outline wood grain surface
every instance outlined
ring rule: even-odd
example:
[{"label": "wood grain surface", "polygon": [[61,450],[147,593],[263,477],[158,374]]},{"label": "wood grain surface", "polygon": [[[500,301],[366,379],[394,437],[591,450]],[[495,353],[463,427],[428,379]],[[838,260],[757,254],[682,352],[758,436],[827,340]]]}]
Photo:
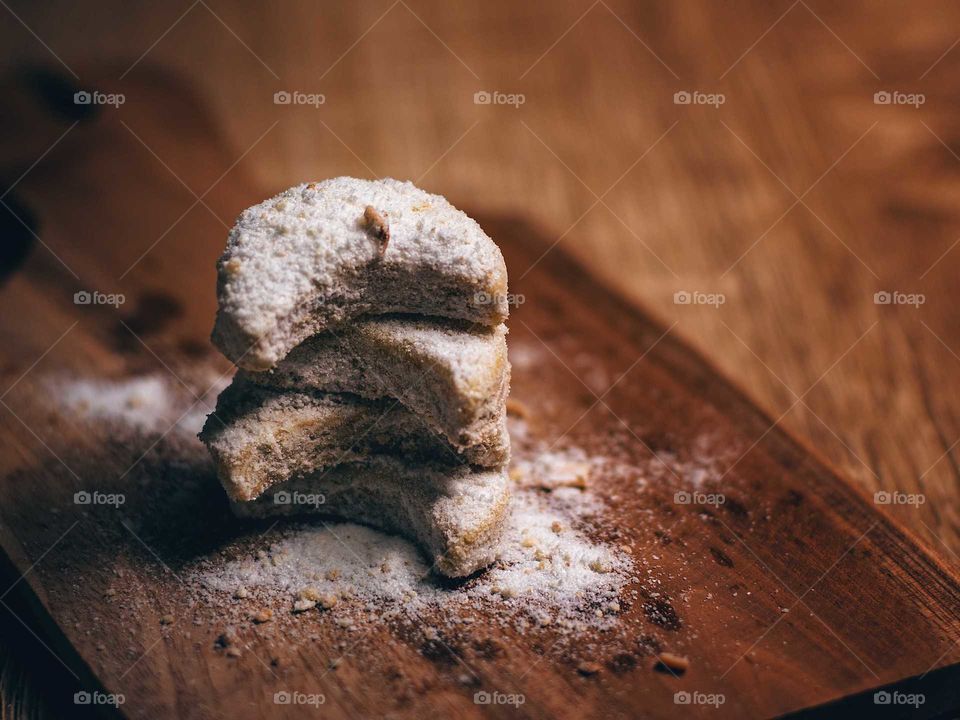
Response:
[{"label": "wood grain surface", "polygon": [[[664,326],[695,345],[785,427],[799,435],[865,489],[925,494],[923,506],[883,507],[953,563],[960,546],[957,521],[955,445],[960,429],[953,399],[960,338],[951,292],[958,228],[951,201],[958,171],[958,130],[951,113],[958,9],[949,3],[627,3],[478,4],[453,7],[445,3],[282,4],[279,9],[205,1],[174,8],[110,2],[86,9],[63,3],[10,5],[2,32],[9,62],[41,61],[85,83],[87,62],[115,60],[117,75],[146,82],[155,66],[173,68],[189,77],[226,131],[224,145],[235,168],[267,193],[304,178],[341,174],[406,176],[468,208],[523,217],[621,291],[653,310]],[[72,166],[58,139],[70,124],[31,119],[29,144],[10,132],[3,137],[5,187],[57,176]],[[200,166],[211,174],[182,189],[181,202],[220,239],[236,208],[218,197],[218,185],[204,198],[221,220],[195,200],[228,168],[205,160],[200,146],[186,157],[143,150],[142,160],[184,178]],[[52,310],[42,290],[22,295],[21,331],[12,330],[7,342],[25,357],[38,358],[73,320]],[[273,105],[276,90],[324,93],[320,109]],[[525,94],[520,108],[473,104],[480,89]],[[674,105],[675,91],[724,93],[721,107]],[[676,291],[724,293],[721,307],[673,304]],[[875,305],[875,291],[925,294],[921,307]],[[922,106],[873,104],[877,90],[925,94]],[[96,278],[98,261],[76,245],[70,259]],[[164,246],[176,246],[176,229],[162,241],[156,263],[170,261]],[[209,286],[197,286],[196,304],[210,302]],[[210,248],[181,248],[197,263]]]},{"label": "wood grain surface", "polygon": [[[191,563],[212,553],[241,556],[273,542],[276,530],[233,521],[206,457],[194,462],[166,427],[139,436],[121,428],[80,422],[59,405],[50,376],[13,351],[5,381],[0,544],[21,578],[11,589],[80,688],[122,695],[127,717],[273,717],[277,691],[322,695],[325,717],[415,716],[444,707],[454,716],[510,715],[514,708],[476,705],[475,691],[521,694],[528,717],[674,717],[677,691],[723,696],[722,706],[694,704],[682,709],[703,716],[763,717],[801,710],[865,692],[915,678],[925,682],[923,715],[934,716],[958,700],[946,689],[957,680],[959,578],[721,379],[682,342],[598,285],[559,249],[544,255],[552,236],[523,215],[505,215],[468,207],[503,249],[515,291],[526,299],[512,316],[513,396],[530,409],[530,435],[552,447],[567,441],[607,460],[590,484],[609,506],[601,525],[583,531],[628,549],[638,570],[622,594],[617,633],[586,632],[572,641],[549,626],[520,631],[501,624],[496,608],[475,604],[467,627],[428,613],[410,624],[374,623],[358,632],[323,614],[291,616],[283,606],[267,626],[251,622],[257,605],[238,615],[191,587]],[[129,98],[122,108],[85,117],[62,146],[63,165],[22,180],[15,201],[32,216],[47,253],[36,249],[6,282],[3,335],[38,339],[61,316],[75,322],[43,358],[55,378],[69,372],[104,378],[161,368],[185,388],[192,406],[205,369],[230,371],[204,341],[215,309],[210,272],[219,249],[216,211],[237,211],[265,192],[240,174],[221,179],[215,197],[163,238],[163,251],[130,267],[178,214],[184,187],[197,187],[231,160],[195,98],[165,72],[144,72],[141,78],[115,83],[100,78],[97,88]],[[98,286],[130,297],[130,309],[74,304],[74,292]],[[662,649],[688,656],[694,665],[683,675],[654,672],[654,656]],[[123,509],[75,504],[75,491],[124,494]],[[720,507],[677,503],[676,492],[723,493]],[[217,640],[233,626],[242,655],[231,658]],[[55,92],[36,103],[37,120],[59,107]],[[183,169],[177,176],[153,166],[154,154]],[[312,717],[315,707],[281,707],[285,715]],[[175,112],[179,131],[172,134],[159,109]]]}]

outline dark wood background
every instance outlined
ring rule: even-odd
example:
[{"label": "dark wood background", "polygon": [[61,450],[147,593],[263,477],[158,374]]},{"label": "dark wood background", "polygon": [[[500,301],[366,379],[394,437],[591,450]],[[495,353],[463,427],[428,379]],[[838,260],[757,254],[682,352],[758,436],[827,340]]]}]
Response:
[{"label": "dark wood background", "polygon": [[[343,174],[408,178],[462,206],[528,217],[553,232],[557,243],[700,350],[773,416],[865,489],[924,493],[925,505],[888,510],[951,564],[960,552],[957,493],[960,420],[954,398],[960,364],[960,326],[952,280],[960,259],[960,223],[954,200],[960,187],[960,128],[955,115],[960,48],[960,6],[944,2],[617,2],[454,3],[407,0],[342,4],[281,2],[259,4],[203,0],[173,4],[109,2],[88,6],[65,2],[4,4],[0,29],[6,71],[34,62],[61,70],[82,86],[87,67],[112,63],[119,79],[160,65],[194,82],[224,131],[237,162],[233,170],[274,191],[306,179]],[[5,188],[55,162],[61,127],[34,147],[4,145]],[[17,699],[13,717],[29,717],[41,694],[11,654],[6,657],[2,678],[5,705]],[[207,183],[184,189],[184,211],[208,213],[198,195],[215,207],[217,167]],[[275,106],[271,99],[279,89],[326,95],[320,109]],[[520,108],[475,105],[475,91],[523,93]],[[678,290],[725,294],[722,307],[675,305]],[[920,308],[875,305],[876,291],[924,294]],[[674,104],[676,91],[724,94],[720,108]],[[923,105],[876,105],[877,91],[923,94]],[[220,245],[231,218],[211,219],[211,244]],[[69,322],[33,348],[20,346],[16,352],[39,357]],[[29,344],[36,333],[6,340]]]}]

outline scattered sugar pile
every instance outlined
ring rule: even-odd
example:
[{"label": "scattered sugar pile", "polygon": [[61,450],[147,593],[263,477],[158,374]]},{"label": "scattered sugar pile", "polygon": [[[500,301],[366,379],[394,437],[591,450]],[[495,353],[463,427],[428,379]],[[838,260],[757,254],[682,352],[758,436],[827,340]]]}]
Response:
[{"label": "scattered sugar pile", "polygon": [[649,464],[648,471],[638,478],[638,483],[642,485],[650,481],[680,487],[696,489],[716,486],[725,476],[728,468],[735,464],[747,449],[707,434],[697,435],[683,460],[675,452],[659,450]]},{"label": "scattered sugar pile", "polygon": [[[215,608],[220,620],[248,621],[253,609],[270,609],[277,618],[321,607],[329,608],[340,622],[350,626],[393,618],[404,622],[427,616],[468,623],[476,611],[517,628],[545,626],[568,632],[611,627],[617,619],[620,592],[631,579],[632,565],[624,549],[590,541],[584,532],[606,508],[603,500],[590,490],[590,477],[605,461],[570,445],[551,449],[533,437],[525,421],[515,418],[509,419],[514,440],[513,505],[500,559],[489,569],[459,584],[436,577],[415,544],[361,525],[320,520],[278,524],[266,532],[245,534],[179,572],[192,598],[202,606]],[[206,461],[206,455],[195,435],[228,379],[208,377],[197,385],[210,389],[199,395],[166,375],[156,374],[114,381],[60,378],[53,381],[65,408],[82,421],[117,424],[146,435],[171,431],[165,441]]]},{"label": "scattered sugar pile", "polygon": [[168,375],[152,374],[115,380],[72,378],[56,378],[49,382],[50,390],[59,394],[62,407],[81,418],[90,421],[121,423],[131,429],[146,432],[165,432],[172,427],[188,436],[195,436],[201,429],[205,419],[215,406],[216,397],[228,384],[230,378],[209,374],[201,384],[209,389],[191,398],[192,391],[176,383]]},{"label": "scattered sugar pile", "polygon": [[455,588],[441,587],[417,549],[405,540],[350,523],[328,523],[290,527],[267,549],[231,561],[207,560],[186,576],[187,582],[228,598],[253,598],[277,611],[312,608],[309,602],[376,608],[375,621],[398,617],[412,620],[427,611],[450,615],[465,609],[509,610],[496,613],[497,620],[522,627],[530,623],[580,630],[609,624],[619,608],[617,601],[619,589],[627,582],[630,564],[625,555],[591,542],[571,526],[579,520],[570,503],[558,503],[522,488],[515,493],[513,513],[507,529],[501,559],[487,571]]},{"label": "scattered sugar pile", "polygon": [[174,414],[174,399],[168,389],[168,384],[164,378],[158,375],[149,375],[116,381],[102,380],[85,380],[59,381],[53,384],[62,392],[62,401],[68,410],[93,420],[116,420],[139,429],[152,429]]}]

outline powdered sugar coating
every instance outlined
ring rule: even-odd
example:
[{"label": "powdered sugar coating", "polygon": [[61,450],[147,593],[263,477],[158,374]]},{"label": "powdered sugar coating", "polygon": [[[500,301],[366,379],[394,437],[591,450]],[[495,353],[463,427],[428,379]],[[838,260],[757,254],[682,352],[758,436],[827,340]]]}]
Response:
[{"label": "powdered sugar coating", "polygon": [[[510,371],[506,346],[506,326],[484,327],[451,320],[404,317],[378,317],[359,320],[334,332],[316,334],[295,348],[271,371],[246,374],[253,382],[283,389],[315,389],[332,392],[347,392],[370,398],[396,398],[433,429],[444,436],[462,453],[478,446],[507,447],[508,442],[498,442],[509,386]],[[473,452],[468,458],[471,462],[482,465],[505,464],[507,455],[498,453],[486,458]]]},{"label": "powdered sugar coating", "polygon": [[470,448],[462,459],[443,437],[434,433],[417,417],[395,400],[365,400],[353,395],[306,391],[277,391],[250,383],[242,370],[232,385],[219,396],[216,411],[209,416],[200,436],[217,464],[218,475],[228,495],[235,500],[251,500],[273,485],[330,466],[382,454],[401,455],[409,461],[431,459],[458,467],[466,461],[479,462],[489,457],[503,459],[508,453],[508,434],[505,426],[492,428],[487,445]]},{"label": "powdered sugar coating", "polygon": [[[441,573],[450,577],[462,577],[490,564],[496,557],[509,504],[509,483],[505,470],[479,470],[468,466],[450,467],[411,464],[395,458],[372,457],[361,463],[345,464],[276,486],[274,495],[263,496],[252,502],[232,503],[233,512],[242,517],[266,517],[318,513],[366,523],[391,532],[397,532],[416,541],[433,560],[433,566]],[[301,496],[323,500],[314,504],[288,502]]]},{"label": "powdered sugar coating", "polygon": [[[388,179],[374,181],[340,177],[317,183],[301,184],[244,211],[229,234],[227,247],[218,264],[219,311],[212,339],[228,357],[247,369],[268,369],[308,336],[364,314],[406,312],[463,319],[496,326],[507,317],[506,270],[500,251],[478,224],[443,198],[416,188],[412,183]],[[390,240],[382,259],[379,254],[380,243],[363,224],[365,207],[372,206],[389,224]]]}]

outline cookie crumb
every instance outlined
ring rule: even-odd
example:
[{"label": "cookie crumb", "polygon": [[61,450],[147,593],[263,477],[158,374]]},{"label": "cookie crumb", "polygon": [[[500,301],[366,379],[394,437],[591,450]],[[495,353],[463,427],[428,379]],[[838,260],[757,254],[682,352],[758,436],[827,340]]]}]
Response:
[{"label": "cookie crumb", "polygon": [[173,615],[167,614],[160,618],[160,623],[163,625],[170,625],[174,623],[175,619]]},{"label": "cookie crumb", "polygon": [[577,488],[582,490],[586,489],[590,471],[590,465],[582,462],[567,462],[556,466],[553,470],[550,485],[550,489],[561,487],[568,487]]},{"label": "cookie crumb", "polygon": [[293,606],[293,613],[300,613],[305,612],[316,607],[316,602],[312,600],[306,599],[302,599],[296,601]]},{"label": "cookie crumb", "polygon": [[231,275],[235,275],[239,272],[241,268],[241,264],[240,260],[236,258],[232,258],[225,263],[223,267],[227,274]]},{"label": "cookie crumb", "polygon": [[591,561],[588,566],[592,570],[597,573],[602,574],[612,572],[613,568],[609,563],[599,559]]},{"label": "cookie crumb", "polygon": [[527,419],[531,417],[532,413],[527,405],[518,399],[508,397],[506,401],[506,410],[507,414],[523,419]]},{"label": "cookie crumb", "polygon": [[325,609],[328,610],[334,607],[338,602],[337,596],[331,593],[324,593],[319,595],[318,600],[319,604]]},{"label": "cookie crumb", "polygon": [[309,586],[300,590],[298,594],[298,600],[303,601],[311,601],[315,603],[320,600],[320,593],[315,587]]},{"label": "cookie crumb", "polygon": [[599,674],[603,667],[598,663],[590,661],[584,661],[577,666],[577,670],[581,675],[588,676],[593,676]]},{"label": "cookie crumb", "polygon": [[235,647],[229,647],[225,654],[229,657],[236,658],[241,657],[242,653],[240,649]]},{"label": "cookie crumb", "polygon": [[688,658],[669,652],[661,652],[658,656],[655,669],[661,672],[669,672],[677,674],[684,674],[689,667],[689,662]]},{"label": "cookie crumb", "polygon": [[369,205],[365,207],[361,225],[366,231],[379,241],[378,255],[381,259],[385,254],[390,237],[390,231],[389,226],[384,218],[376,209]]},{"label": "cookie crumb", "polygon": [[258,624],[262,624],[270,621],[273,615],[273,611],[270,609],[263,609],[252,616],[252,621]]}]

